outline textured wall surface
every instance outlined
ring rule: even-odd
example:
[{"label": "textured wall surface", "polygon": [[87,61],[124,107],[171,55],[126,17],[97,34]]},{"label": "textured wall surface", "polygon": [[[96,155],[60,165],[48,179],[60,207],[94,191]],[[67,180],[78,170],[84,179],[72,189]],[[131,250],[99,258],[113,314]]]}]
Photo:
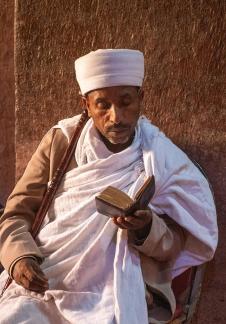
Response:
[{"label": "textured wall surface", "polygon": [[14,96],[15,92],[14,81],[14,61],[13,57],[14,45],[14,1],[1,0],[0,19],[0,157],[1,155],[0,164],[0,201],[4,203],[6,198],[12,189],[15,181],[15,148],[14,144],[15,136],[15,111]]},{"label": "textured wall surface", "polygon": [[223,94],[225,71],[223,60],[225,56],[225,0],[160,1],[156,0],[123,1],[91,0],[76,1],[42,0],[38,1],[24,0],[16,3],[16,135],[17,176],[19,176],[32,152],[47,129],[60,119],[76,114],[80,111],[77,86],[75,82],[73,66],[74,59],[92,50],[110,47],[139,49],[144,52],[146,63],[146,78],[144,87],[146,92],[144,111],[146,115],[192,157],[196,159],[205,169],[214,188],[219,217],[220,237],[219,247],[215,258],[208,270],[202,296],[195,323],[226,323],[226,315],[224,309],[226,293],[225,253],[226,247],[224,240],[226,232],[226,202],[225,198],[226,182],[226,109]]}]

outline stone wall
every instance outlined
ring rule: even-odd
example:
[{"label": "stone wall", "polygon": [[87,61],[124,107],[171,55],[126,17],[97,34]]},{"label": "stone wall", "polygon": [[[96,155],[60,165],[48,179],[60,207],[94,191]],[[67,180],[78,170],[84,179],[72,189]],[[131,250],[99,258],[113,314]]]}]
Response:
[{"label": "stone wall", "polygon": [[148,117],[193,158],[197,160],[205,169],[213,186],[219,218],[220,236],[219,246],[215,259],[209,266],[195,323],[225,323],[226,317],[223,307],[225,298],[226,282],[225,270],[226,265],[224,236],[226,232],[226,201],[224,196],[226,187],[226,109],[223,94],[223,87],[225,80],[225,67],[223,60],[225,56],[225,24],[224,20],[225,4],[224,0],[188,1],[128,0],[122,1],[94,0],[74,1],[46,0],[34,1],[28,0],[20,1],[16,0],[16,155],[17,177],[20,176],[27,162],[40,139],[48,129],[60,119],[79,113],[78,87],[75,82],[73,63],[75,58],[97,48],[135,48],[144,52],[146,64],[145,96],[144,111]]},{"label": "stone wall", "polygon": [[1,0],[0,21],[0,157],[1,155],[0,164],[0,202],[5,203],[6,197],[8,196],[14,185],[15,179],[15,148],[14,144],[15,138],[15,104],[14,67],[14,24],[14,1]]}]

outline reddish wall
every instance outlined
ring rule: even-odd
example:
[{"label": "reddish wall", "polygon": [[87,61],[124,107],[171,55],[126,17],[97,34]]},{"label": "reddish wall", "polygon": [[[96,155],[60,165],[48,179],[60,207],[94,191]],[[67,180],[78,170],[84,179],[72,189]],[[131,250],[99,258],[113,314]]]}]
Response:
[{"label": "reddish wall", "polygon": [[15,148],[14,144],[15,136],[15,105],[14,98],[15,94],[14,83],[14,59],[13,55],[14,47],[14,31],[13,27],[14,23],[14,1],[1,0],[0,19],[0,157],[1,155],[0,164],[0,201],[3,203],[14,186],[15,178]]},{"label": "reddish wall", "polygon": [[208,174],[214,189],[219,218],[220,241],[215,260],[209,268],[195,323],[226,323],[226,316],[223,308],[226,288],[226,276],[224,270],[226,266],[225,255],[226,246],[224,238],[226,233],[226,201],[224,196],[226,188],[226,110],[223,100],[223,87],[225,79],[225,68],[223,61],[225,54],[225,40],[223,15],[225,11],[225,0],[189,1],[128,0],[122,1],[93,0],[79,1],[37,1],[25,0],[17,1],[16,14],[16,87],[17,95],[16,126],[17,132],[16,137],[17,177],[21,173],[34,148],[48,128],[58,120],[78,113],[80,110],[73,68],[74,59],[94,49],[111,47],[136,48],[144,51],[146,62],[146,78],[144,87],[146,92],[144,111],[150,119],[203,166]]}]

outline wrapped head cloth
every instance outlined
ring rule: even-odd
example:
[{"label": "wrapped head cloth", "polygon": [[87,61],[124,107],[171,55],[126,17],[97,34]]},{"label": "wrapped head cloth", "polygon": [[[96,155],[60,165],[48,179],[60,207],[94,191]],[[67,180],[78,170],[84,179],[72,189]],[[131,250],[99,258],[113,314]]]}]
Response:
[{"label": "wrapped head cloth", "polygon": [[93,90],[114,86],[142,86],[144,75],[144,60],[143,53],[137,50],[123,49],[99,49],[99,50],[90,52],[90,53],[79,58],[75,62],[76,77],[79,84],[82,95],[83,95]]}]

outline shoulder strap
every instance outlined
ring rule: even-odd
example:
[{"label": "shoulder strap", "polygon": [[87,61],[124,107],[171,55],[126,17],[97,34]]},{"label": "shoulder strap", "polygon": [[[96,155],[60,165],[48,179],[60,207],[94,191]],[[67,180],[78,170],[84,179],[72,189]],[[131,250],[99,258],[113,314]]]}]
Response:
[{"label": "shoulder strap", "polygon": [[[43,222],[47,212],[53,200],[55,194],[68,167],[74,152],[80,135],[83,128],[89,117],[88,116],[87,110],[84,110],[77,125],[73,135],[66,150],[58,168],[57,169],[48,189],[45,194],[39,209],[35,217],[35,219],[31,229],[31,233],[34,239],[38,233]],[[1,297],[7,288],[8,288],[12,281],[13,280],[9,276],[4,286],[0,296]]]},{"label": "shoulder strap", "polygon": [[42,202],[38,211],[35,218],[31,231],[33,238],[37,236],[46,214],[52,202],[56,192],[66,171],[68,167],[75,150],[79,137],[84,126],[88,119],[87,110],[84,110],[72,137],[62,159],[58,168],[57,168],[53,178],[43,198]]}]

